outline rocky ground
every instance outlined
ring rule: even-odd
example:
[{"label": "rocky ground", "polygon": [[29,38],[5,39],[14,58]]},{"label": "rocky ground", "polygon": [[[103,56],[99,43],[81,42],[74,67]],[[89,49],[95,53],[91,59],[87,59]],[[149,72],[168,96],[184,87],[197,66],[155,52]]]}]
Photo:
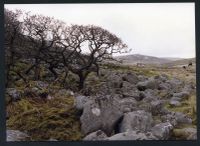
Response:
[{"label": "rocky ground", "polygon": [[7,141],[38,140],[90,140],[175,140],[193,140],[197,138],[196,119],[196,85],[195,78],[196,76],[194,68],[189,68],[185,70],[181,68],[144,68],[104,65],[100,71],[99,77],[92,73],[90,74],[86,82],[85,87],[82,91],[78,92],[73,91],[64,88],[55,82],[41,81],[31,81],[26,85],[19,83],[12,88],[7,88],[6,92],[7,112]]}]

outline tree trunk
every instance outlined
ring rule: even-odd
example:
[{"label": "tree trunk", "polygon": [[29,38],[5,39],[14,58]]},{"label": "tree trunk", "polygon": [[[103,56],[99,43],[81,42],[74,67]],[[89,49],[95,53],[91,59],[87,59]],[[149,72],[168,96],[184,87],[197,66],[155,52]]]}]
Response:
[{"label": "tree trunk", "polygon": [[85,80],[85,78],[81,72],[79,75],[79,90],[83,89]]},{"label": "tree trunk", "polygon": [[36,80],[40,80],[40,67],[38,59],[36,59],[35,64],[36,64],[35,69],[35,75],[34,79]]},{"label": "tree trunk", "polygon": [[29,72],[36,66],[35,64],[33,65],[25,71],[25,73],[26,75],[30,73]]},{"label": "tree trunk", "polygon": [[68,75],[68,71],[69,70],[65,69],[65,74],[62,84],[64,87],[66,80],[66,79]]},{"label": "tree trunk", "polygon": [[26,83],[27,83],[27,81],[25,77],[19,72],[16,72],[17,75]]},{"label": "tree trunk", "polygon": [[55,79],[59,78],[58,77],[58,74],[57,73],[51,65],[49,68],[49,69],[52,73],[53,74]]},{"label": "tree trunk", "polygon": [[99,65],[96,63],[95,62],[97,76],[99,76]]}]

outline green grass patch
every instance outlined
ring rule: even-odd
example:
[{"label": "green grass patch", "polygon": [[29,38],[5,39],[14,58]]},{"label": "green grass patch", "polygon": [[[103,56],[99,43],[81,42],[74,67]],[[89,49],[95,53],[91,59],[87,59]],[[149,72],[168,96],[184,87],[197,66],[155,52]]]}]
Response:
[{"label": "green grass patch", "polygon": [[141,67],[126,65],[121,65],[109,64],[105,64],[101,67],[108,69],[118,71],[126,72],[130,72],[130,71],[135,73],[149,77],[157,75],[159,75],[159,71],[158,73],[157,70],[155,68],[149,67]]}]

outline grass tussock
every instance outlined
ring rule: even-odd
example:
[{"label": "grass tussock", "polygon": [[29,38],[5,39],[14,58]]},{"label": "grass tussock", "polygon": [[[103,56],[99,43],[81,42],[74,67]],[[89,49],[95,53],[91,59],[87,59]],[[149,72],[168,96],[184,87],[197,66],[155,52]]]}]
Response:
[{"label": "grass tussock", "polygon": [[196,97],[195,95],[191,95],[188,99],[189,100],[185,100],[181,102],[181,106],[177,107],[173,107],[168,104],[166,104],[166,108],[170,110],[171,111],[177,112],[181,112],[192,118],[193,122],[193,125],[196,125],[197,123],[197,116],[196,101]]},{"label": "grass tussock", "polygon": [[7,107],[7,111],[10,117],[7,121],[7,125],[8,129],[16,129],[18,130],[25,131],[31,136],[32,140],[47,140],[51,138],[53,139],[62,140],[80,140],[81,138],[80,127],[79,117],[78,119],[77,111],[73,108],[73,97],[69,96],[70,97],[58,97],[51,100],[45,101],[38,100],[34,99],[26,98],[23,99],[18,102],[14,102],[8,105]]}]

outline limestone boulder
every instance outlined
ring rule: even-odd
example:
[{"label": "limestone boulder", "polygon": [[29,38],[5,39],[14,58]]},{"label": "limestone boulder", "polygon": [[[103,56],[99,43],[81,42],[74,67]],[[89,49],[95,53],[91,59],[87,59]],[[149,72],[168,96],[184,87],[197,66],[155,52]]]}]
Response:
[{"label": "limestone boulder", "polygon": [[88,102],[84,105],[83,112],[80,119],[81,123],[81,128],[83,135],[86,135],[90,133],[94,132],[98,130],[102,130],[104,132],[108,135],[110,135],[114,129],[114,128],[116,124],[120,119],[123,115],[123,113],[120,109],[120,105],[118,101],[111,96],[96,96],[95,99]]},{"label": "limestone boulder", "polygon": [[127,113],[124,114],[124,117],[121,123],[120,127],[120,131],[121,133],[124,132],[136,130],[144,131],[148,131],[152,126],[153,121],[151,113],[146,112],[142,110],[138,110],[140,111],[135,111]]}]

